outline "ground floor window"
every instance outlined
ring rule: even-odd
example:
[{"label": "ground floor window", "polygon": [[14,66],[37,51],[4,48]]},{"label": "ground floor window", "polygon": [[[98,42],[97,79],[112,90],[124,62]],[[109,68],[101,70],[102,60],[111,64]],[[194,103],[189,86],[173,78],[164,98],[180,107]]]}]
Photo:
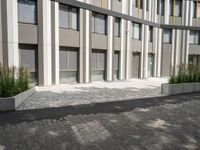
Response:
[{"label": "ground floor window", "polygon": [[38,60],[37,62],[38,58],[38,49],[36,45],[30,45],[20,44],[19,47],[19,61],[20,67],[24,67],[28,69],[30,73],[30,82],[34,84],[37,84],[38,74]]},{"label": "ground floor window", "polygon": [[115,81],[117,79],[119,79],[119,65],[120,55],[120,51],[115,51],[114,54],[114,77]]},{"label": "ground floor window", "polygon": [[60,46],[59,57],[59,61],[60,77],[60,83],[66,83],[73,82],[77,82],[78,76],[78,50],[77,48],[61,47]]},{"label": "ground floor window", "polygon": [[154,54],[153,53],[149,53],[148,56],[148,77],[153,77],[154,65]]},{"label": "ground floor window", "polygon": [[200,66],[200,55],[190,54],[189,57],[188,64],[191,65],[196,65]]},{"label": "ground floor window", "polygon": [[140,52],[133,52],[133,56],[132,63],[133,67],[132,68],[132,77],[135,78],[139,78],[140,76],[140,59],[141,55]]},{"label": "ground floor window", "polygon": [[93,49],[92,52],[92,57],[91,62],[92,60],[91,64],[92,70],[92,81],[103,80],[105,80],[106,68],[105,70],[106,66],[106,50],[99,50]]}]

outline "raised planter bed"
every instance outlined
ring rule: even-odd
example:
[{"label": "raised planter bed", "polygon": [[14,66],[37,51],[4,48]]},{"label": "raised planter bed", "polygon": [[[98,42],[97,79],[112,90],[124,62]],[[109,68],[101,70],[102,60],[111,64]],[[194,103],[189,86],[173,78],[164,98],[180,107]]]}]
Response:
[{"label": "raised planter bed", "polygon": [[187,83],[171,84],[162,84],[161,88],[161,92],[166,95],[174,95],[187,93],[200,92],[200,82],[194,82],[192,83]]},{"label": "raised planter bed", "polygon": [[33,95],[36,90],[37,87],[33,87],[35,88],[32,88],[15,96],[11,97],[4,98],[0,98],[0,111],[11,111],[15,110],[24,102],[32,95]]}]

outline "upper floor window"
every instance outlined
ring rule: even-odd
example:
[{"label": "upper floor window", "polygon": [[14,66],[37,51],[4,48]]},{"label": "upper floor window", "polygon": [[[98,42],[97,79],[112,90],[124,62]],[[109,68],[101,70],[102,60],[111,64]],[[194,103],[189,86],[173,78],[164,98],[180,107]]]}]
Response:
[{"label": "upper floor window", "polygon": [[153,27],[149,27],[149,42],[153,42]]},{"label": "upper floor window", "polygon": [[196,45],[200,44],[200,31],[196,31],[192,30],[191,32],[190,30],[190,44],[196,44]]},{"label": "upper floor window", "polygon": [[121,22],[119,18],[115,18],[114,29],[115,32],[114,33],[115,36],[120,37],[120,30],[121,32],[120,28],[122,28],[120,26]]},{"label": "upper floor window", "polygon": [[157,14],[160,15],[164,15],[164,0],[158,0],[157,3]]},{"label": "upper floor window", "polygon": [[35,24],[37,23],[37,0],[18,0],[18,20],[20,23],[24,23]]},{"label": "upper floor window", "polygon": [[170,43],[168,44],[172,43],[172,30],[170,29],[164,29],[163,42],[166,43]]},{"label": "upper floor window", "polygon": [[[198,2],[198,6],[197,5],[196,1],[193,1],[193,6],[192,6],[192,16],[193,16],[193,18],[200,18],[200,2]],[[198,8],[197,8],[198,7]],[[198,10],[197,10],[198,9]]]},{"label": "upper floor window", "polygon": [[141,40],[141,24],[137,23],[133,23],[132,30],[132,38],[139,40]]},{"label": "upper floor window", "polygon": [[106,34],[106,16],[101,14],[95,13],[93,13],[92,16],[92,32],[96,33],[105,34]]},{"label": "upper floor window", "polygon": [[59,8],[59,25],[62,29],[63,28],[74,30],[78,30],[78,15],[79,17],[78,12],[79,12],[77,8],[73,7],[66,6],[64,5],[60,5]]},{"label": "upper floor window", "polygon": [[180,17],[182,12],[182,0],[178,0],[174,1],[175,0],[170,0],[170,8],[169,13],[170,11],[170,16],[173,16]]},{"label": "upper floor window", "polygon": [[136,7],[140,7],[138,8],[143,9],[143,0],[133,0],[133,6]]}]

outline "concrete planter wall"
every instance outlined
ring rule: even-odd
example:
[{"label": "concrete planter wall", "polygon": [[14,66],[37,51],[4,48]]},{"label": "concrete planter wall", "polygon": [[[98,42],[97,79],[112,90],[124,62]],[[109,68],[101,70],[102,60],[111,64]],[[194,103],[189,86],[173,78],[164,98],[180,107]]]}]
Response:
[{"label": "concrete planter wall", "polygon": [[32,88],[28,90],[13,97],[1,98],[0,99],[0,111],[11,111],[15,110],[25,101],[32,95],[33,95],[36,90],[37,87],[33,87],[35,88]]},{"label": "concrete planter wall", "polygon": [[174,95],[187,93],[200,92],[200,82],[196,82],[192,83],[188,83],[172,84],[162,84],[161,90],[162,90],[161,92],[166,95]]}]

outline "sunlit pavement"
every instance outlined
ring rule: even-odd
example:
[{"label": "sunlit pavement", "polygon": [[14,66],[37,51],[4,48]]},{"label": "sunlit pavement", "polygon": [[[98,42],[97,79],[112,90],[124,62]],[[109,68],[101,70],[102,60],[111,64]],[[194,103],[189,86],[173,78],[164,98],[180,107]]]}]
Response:
[{"label": "sunlit pavement", "polygon": [[138,79],[133,79],[124,81],[102,82],[95,82],[87,84],[69,84],[53,86],[40,87],[35,94],[18,109],[19,110],[35,109],[46,108],[56,107],[71,106],[77,105],[97,103],[101,103],[115,101],[121,101],[130,99],[134,99],[150,97],[156,97],[163,96],[161,93],[161,84],[167,82],[167,78],[149,78],[144,80]]},{"label": "sunlit pavement", "polygon": [[111,102],[92,105],[85,105],[74,107],[52,108],[48,109],[30,110],[5,113],[0,113],[0,150],[72,150],[146,150],[172,150],[198,150],[200,147],[200,93],[193,94],[181,95],[170,97],[151,98],[116,102]]}]

